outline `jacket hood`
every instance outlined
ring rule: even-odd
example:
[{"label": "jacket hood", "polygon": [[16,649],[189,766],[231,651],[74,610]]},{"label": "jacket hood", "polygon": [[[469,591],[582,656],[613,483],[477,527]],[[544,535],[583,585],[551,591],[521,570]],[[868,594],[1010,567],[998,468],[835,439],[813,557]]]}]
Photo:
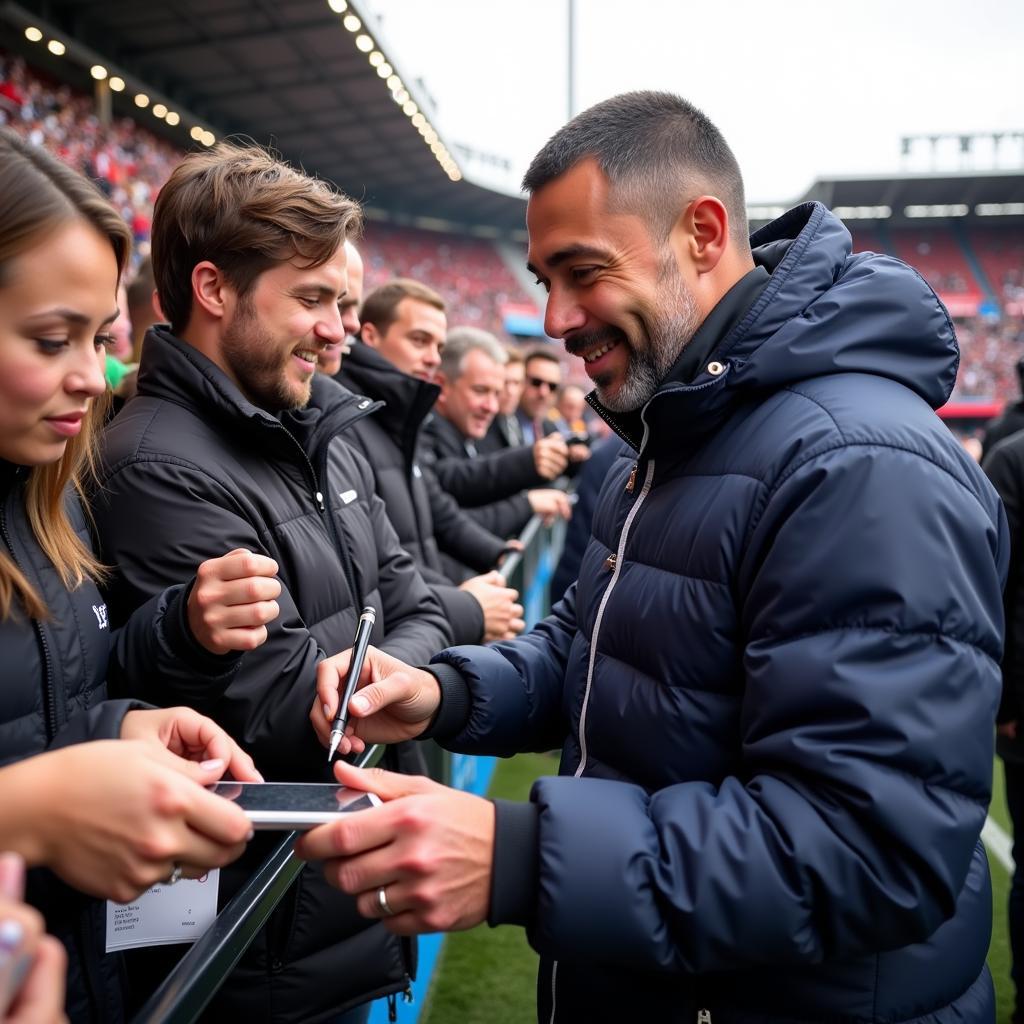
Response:
[{"label": "jacket hood", "polygon": [[344,385],[385,404],[376,414],[374,419],[403,450],[412,450],[422,424],[432,409],[440,393],[440,387],[402,372],[376,350],[361,341],[353,343],[351,352],[344,357],[341,369],[334,379]]},{"label": "jacket hood", "polygon": [[[959,350],[950,316],[932,289],[914,269],[892,257],[871,253],[851,255],[852,239],[844,224],[821,204],[807,202],[756,232],[751,239],[754,261],[768,270],[772,277],[748,311],[713,349],[713,361],[725,367],[714,375],[705,368],[690,382],[681,381],[672,369],[642,414],[649,424],[665,396],[672,395],[671,416],[677,427],[683,424],[690,435],[706,433],[723,420],[734,405],[754,394],[780,390],[811,378],[840,373],[865,373],[896,380],[936,408],[944,404],[953,388],[959,362]],[[620,433],[638,447],[638,417],[607,413],[596,400],[591,402]]]},{"label": "jacket hood", "polygon": [[[253,425],[275,431],[281,430],[282,424],[275,415],[253,404],[221,369],[195,348],[177,338],[166,326],[157,325],[147,332],[138,378],[138,394],[158,398],[201,412],[204,418],[216,418],[226,429],[235,430]],[[350,391],[322,374],[315,374],[312,385],[311,401],[301,413],[305,419],[316,420],[315,433],[318,438],[328,434],[333,436],[380,405]]]}]

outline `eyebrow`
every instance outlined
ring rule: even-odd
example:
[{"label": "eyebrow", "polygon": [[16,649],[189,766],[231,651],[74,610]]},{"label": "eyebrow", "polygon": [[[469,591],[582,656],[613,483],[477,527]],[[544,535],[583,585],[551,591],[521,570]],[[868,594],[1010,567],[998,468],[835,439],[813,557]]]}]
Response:
[{"label": "eyebrow", "polygon": [[[607,252],[599,248],[580,244],[566,246],[552,254],[546,261],[546,265],[553,269],[568,260],[581,257],[603,259],[607,258]],[[527,269],[536,275],[541,276],[539,272],[533,264],[528,262]]]},{"label": "eyebrow", "polygon": [[[36,320],[48,317],[57,317],[74,326],[88,326],[91,321],[90,317],[78,311],[63,307],[57,307],[34,315],[31,319]],[[120,314],[120,309],[115,309],[113,313],[109,315],[101,322],[101,326],[109,324],[116,320]]]}]

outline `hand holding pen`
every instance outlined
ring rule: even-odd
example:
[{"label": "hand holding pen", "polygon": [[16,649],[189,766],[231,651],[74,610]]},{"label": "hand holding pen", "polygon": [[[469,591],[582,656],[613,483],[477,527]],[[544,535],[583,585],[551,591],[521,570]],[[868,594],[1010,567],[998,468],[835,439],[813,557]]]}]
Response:
[{"label": "hand holding pen", "polygon": [[349,705],[355,693],[363,668],[376,615],[375,609],[367,605],[360,616],[354,640],[350,665],[335,718],[331,728],[329,744],[328,762],[332,762],[340,743],[344,736],[349,714]]},{"label": "hand holding pen", "polygon": [[440,692],[437,680],[431,673],[410,666],[372,646],[368,646],[356,683],[356,695],[346,702],[343,694],[356,658],[354,648],[326,659],[319,664],[317,675],[317,697],[310,712],[310,722],[325,747],[329,745],[337,713],[344,706],[349,714],[347,731],[337,748],[338,754],[361,753],[368,744],[400,742],[418,737],[426,728],[440,703]]}]

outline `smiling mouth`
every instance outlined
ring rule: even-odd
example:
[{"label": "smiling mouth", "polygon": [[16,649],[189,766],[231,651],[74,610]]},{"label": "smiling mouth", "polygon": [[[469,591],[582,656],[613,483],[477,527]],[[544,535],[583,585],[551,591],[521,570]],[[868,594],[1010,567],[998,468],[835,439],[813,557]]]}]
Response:
[{"label": "smiling mouth", "polygon": [[582,355],[582,357],[585,363],[593,363],[599,359],[619,344],[617,339],[606,343]]}]

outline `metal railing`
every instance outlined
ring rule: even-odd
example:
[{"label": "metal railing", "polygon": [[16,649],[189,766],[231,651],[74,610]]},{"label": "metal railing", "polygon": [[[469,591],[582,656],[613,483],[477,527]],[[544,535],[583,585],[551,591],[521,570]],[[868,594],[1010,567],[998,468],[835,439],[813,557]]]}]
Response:
[{"label": "metal railing", "polygon": [[[217,916],[207,931],[198,939],[133,1018],[131,1024],[190,1024],[197,1020],[295,880],[304,864],[292,852],[299,833],[293,832],[286,835],[267,859]],[[510,585],[518,588],[525,606],[528,626],[537,620],[547,599],[547,586],[565,529],[562,521],[546,529],[538,516],[533,516],[520,535],[524,550],[511,553],[500,570]],[[380,744],[365,751],[356,762],[362,767],[372,766],[379,761],[384,749]]]}]

